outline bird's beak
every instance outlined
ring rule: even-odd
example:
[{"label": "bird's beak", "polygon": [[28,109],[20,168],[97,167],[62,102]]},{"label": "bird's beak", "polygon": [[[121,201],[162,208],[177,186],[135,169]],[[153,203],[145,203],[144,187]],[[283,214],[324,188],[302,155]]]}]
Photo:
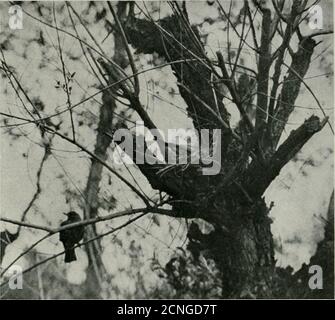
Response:
[{"label": "bird's beak", "polygon": [[66,216],[68,216],[68,213],[63,213],[65,212],[61,213],[64,214]]}]

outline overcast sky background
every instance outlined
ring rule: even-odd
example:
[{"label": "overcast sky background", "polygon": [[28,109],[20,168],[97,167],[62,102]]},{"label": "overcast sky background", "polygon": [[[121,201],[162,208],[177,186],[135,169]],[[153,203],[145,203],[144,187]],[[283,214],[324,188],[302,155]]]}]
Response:
[{"label": "overcast sky background", "polygon": [[[298,155],[298,161],[288,164],[265,194],[266,203],[275,202],[270,215],[274,221],[272,228],[276,240],[283,245],[283,252],[277,254],[278,264],[283,266],[290,265],[297,269],[303,262],[307,262],[316,249],[316,241],[323,238],[321,215],[326,215],[330,195],[333,189],[333,137],[327,125],[323,130],[312,138]],[[2,28],[2,32],[16,32],[6,56],[8,64],[15,66],[22,82],[33,96],[39,96],[46,106],[45,114],[53,114],[58,106],[64,106],[66,96],[53,87],[61,75],[55,68],[61,65],[56,51],[43,49],[49,60],[42,58],[41,47],[35,42],[26,40],[34,37],[43,29],[47,43],[57,43],[56,32],[24,16],[24,30],[9,31]],[[19,219],[36,189],[36,172],[43,154],[39,132],[33,125],[20,127],[26,136],[15,140],[9,137],[3,128],[1,132],[1,216]],[[76,200],[66,203],[64,193],[64,181],[72,190],[84,192],[90,161],[85,154],[77,152],[76,148],[56,138],[52,155],[46,163],[42,180],[42,195],[27,217],[29,222],[57,226],[63,218],[62,212],[81,209]],[[120,286],[127,282],[127,291],[131,285],[124,270],[131,262],[126,249],[133,240],[141,245],[144,264],[142,273],[149,271],[149,260],[155,250],[162,262],[167,261],[176,246],[185,245],[185,226],[178,221],[161,217],[159,227],[149,217],[120,232],[117,236],[123,243],[122,247],[109,238],[104,240],[105,249],[103,258],[110,273],[119,273]],[[168,90],[170,86],[177,90],[174,77],[168,67],[141,75],[141,100],[160,129],[192,127],[191,121],[185,115],[184,111],[152,96],[152,92],[157,92],[163,98],[185,110],[185,103],[176,96],[172,102]],[[332,71],[333,36],[326,36],[316,50],[313,61],[306,77],[306,82],[313,89],[333,124],[333,86],[332,75],[324,76]],[[118,199],[116,210],[127,208],[130,204],[135,208],[143,205],[125,187],[112,176],[112,186],[108,185],[109,175],[106,171],[101,183],[103,196],[107,200],[112,195]],[[290,119],[284,135],[286,136],[312,114],[323,116],[309,92],[304,88],[295,104],[305,108],[297,108]],[[0,111],[26,116],[19,101],[13,94],[6,80],[1,79]],[[21,251],[44,233],[25,229],[18,240],[8,247],[3,266],[13,260]],[[225,47],[225,37],[219,25],[204,24],[200,32],[208,32],[208,53]],[[66,60],[71,72],[76,72],[75,78],[86,91],[86,95],[97,91],[91,87],[95,80],[89,76],[82,63]],[[65,267],[70,282],[79,283],[85,278],[86,257],[80,248],[78,252],[78,261]],[[216,10],[201,2],[191,2],[187,6],[191,22],[200,23],[206,17],[217,15]],[[37,247],[43,258],[62,250],[55,235]],[[89,128],[79,127],[80,141],[92,151],[95,143],[95,136]],[[90,117],[96,122],[99,110],[97,103],[91,100],[80,107],[77,112],[85,111],[85,116]],[[333,10],[331,1],[321,1],[324,15],[324,29],[332,28]],[[81,55],[79,44],[61,34],[64,49],[74,55]],[[149,194],[155,194],[136,170],[132,169],[134,175]],[[83,99],[83,90],[77,84],[73,92],[73,102]],[[106,35],[103,26],[98,24],[93,31],[101,41]],[[151,56],[141,54],[140,61],[143,69],[150,66]],[[1,19],[5,22],[8,5],[0,2]],[[103,231],[110,225],[117,226],[121,221],[114,221],[105,225],[99,224],[98,230]],[[112,52],[113,42],[108,38],[103,46]],[[161,14],[168,12],[166,4],[161,3]],[[155,278],[147,273],[148,281],[154,284]],[[274,47],[281,43],[278,39],[272,43]],[[6,224],[7,229],[16,230],[13,226]],[[68,117],[64,117],[65,124],[69,126]],[[23,259],[19,264],[27,266]],[[108,213],[102,209],[99,214]],[[64,17],[58,16],[60,23]],[[1,32],[0,41],[5,36]],[[234,109],[230,109],[234,119]],[[311,158],[315,165],[310,166]],[[84,118],[78,114],[77,119]],[[250,64],[253,58],[250,54]],[[8,93],[3,92],[7,87]]]}]

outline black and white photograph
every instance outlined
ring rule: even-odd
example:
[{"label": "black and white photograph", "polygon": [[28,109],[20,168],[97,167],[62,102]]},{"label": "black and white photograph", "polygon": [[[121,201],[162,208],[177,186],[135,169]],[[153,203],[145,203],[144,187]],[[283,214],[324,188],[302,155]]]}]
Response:
[{"label": "black and white photograph", "polygon": [[[161,309],[126,306],[115,308],[115,315],[137,315],[145,318],[154,313],[181,315],[191,314],[214,315],[217,300],[334,300],[334,159],[333,2],[329,0],[252,0],[116,1],[0,1],[0,300],[90,300],[139,301],[167,301]],[[197,304],[186,302],[197,299]]]}]

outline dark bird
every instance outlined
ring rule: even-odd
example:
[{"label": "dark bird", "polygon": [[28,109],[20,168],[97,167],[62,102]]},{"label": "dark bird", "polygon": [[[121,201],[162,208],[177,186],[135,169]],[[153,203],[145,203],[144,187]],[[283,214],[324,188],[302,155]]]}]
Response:
[{"label": "dark bird", "polygon": [[[60,240],[63,244],[65,251],[65,260],[64,258],[65,263],[69,263],[77,260],[74,247],[83,238],[84,232],[84,226],[78,226],[76,227],[67,229],[60,232]],[[72,211],[68,213],[64,213],[68,218],[67,220],[62,222],[61,225],[62,227],[71,224],[81,221],[80,215],[73,211]]]}]

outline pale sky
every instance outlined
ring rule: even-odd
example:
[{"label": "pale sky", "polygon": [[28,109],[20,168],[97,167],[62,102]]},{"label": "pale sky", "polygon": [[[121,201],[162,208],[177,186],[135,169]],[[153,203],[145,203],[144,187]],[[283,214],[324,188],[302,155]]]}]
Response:
[{"label": "pale sky", "polygon": [[[316,249],[316,241],[323,238],[321,215],[325,217],[330,196],[333,189],[333,137],[327,125],[323,130],[312,138],[298,155],[299,161],[288,164],[264,195],[267,203],[274,201],[271,217],[274,221],[272,228],[275,239],[283,245],[283,252],[276,255],[279,265],[291,265],[297,269],[303,262],[307,262]],[[56,80],[61,79],[61,73],[55,69],[61,65],[55,49],[43,49],[46,56],[42,55],[40,46],[29,40],[43,30],[47,43],[57,44],[56,32],[24,16],[24,29],[16,31],[6,54],[7,64],[15,66],[23,84],[29,89],[31,96],[39,96],[46,106],[44,114],[52,114],[65,104],[65,95],[54,87]],[[1,216],[19,219],[35,191],[36,172],[43,154],[39,132],[34,126],[28,125],[20,128],[25,136],[14,140],[9,138],[4,129],[1,130]],[[27,219],[32,223],[58,225],[63,218],[62,212],[79,209],[77,200],[66,203],[63,192],[65,184],[76,192],[84,190],[90,162],[86,155],[78,152],[74,146],[55,138],[52,153],[45,166],[41,183],[43,192],[36,204],[28,214]],[[126,273],[120,271],[131,263],[130,259],[125,250],[133,240],[142,247],[143,274],[149,270],[149,259],[156,250],[162,262],[167,261],[174,248],[185,244],[186,228],[177,221],[161,216],[160,227],[153,223],[151,218],[142,219],[138,224],[123,230],[117,236],[123,242],[123,247],[108,238],[103,241],[105,248],[103,256],[107,269],[112,273],[120,272],[117,282],[129,284]],[[185,114],[185,104],[179,96],[172,99],[168,92],[172,87],[178,91],[170,67],[159,70],[151,71],[140,76],[142,104],[147,106],[149,114],[160,129],[179,128],[191,128],[192,124]],[[333,123],[333,108],[332,53],[333,41],[332,36],[326,36],[316,50],[313,61],[306,77],[306,83],[311,87]],[[119,200],[115,211],[131,205],[135,208],[144,205],[129,192],[127,187],[112,177],[112,187],[108,183],[109,175],[106,171],[101,183],[101,193],[107,199],[112,195]],[[285,137],[312,114],[323,117],[310,93],[304,88],[295,104],[304,108],[297,108],[290,118]],[[95,79],[87,74],[87,70],[81,62],[66,60],[67,64],[79,84],[74,85],[73,102],[80,101],[84,96],[97,91],[91,87]],[[1,78],[1,111],[26,117],[20,102],[13,94],[7,82]],[[2,267],[9,263],[28,245],[45,233],[31,232],[25,229],[18,240],[9,246]],[[225,46],[226,38],[219,25],[211,25],[206,23],[200,32],[208,32],[208,54]],[[88,262],[81,248],[78,252],[78,261],[66,267],[68,279],[79,284],[85,277],[84,270]],[[217,14],[213,7],[209,7],[200,2],[188,3],[188,10],[191,22],[198,23],[205,17],[212,17]],[[78,120],[91,117],[96,123],[99,109],[97,102],[89,101],[76,110]],[[43,258],[62,250],[55,235],[37,247]],[[81,142],[92,151],[96,137],[90,128],[83,126],[77,129]],[[61,34],[61,40],[66,51],[76,56],[80,54],[79,43]],[[322,1],[325,28],[332,27],[331,2]],[[148,194],[153,194],[145,180],[136,170],[131,168],[137,180]],[[150,67],[151,55],[140,55],[139,69]],[[100,41],[106,36],[101,24],[94,27],[93,32]],[[0,3],[1,21],[6,17],[7,4]],[[113,41],[109,38],[102,45],[112,53]],[[64,127],[69,126],[69,115],[63,115]],[[98,231],[106,230],[106,225],[99,224]],[[312,159],[316,166],[310,166],[306,159]],[[162,12],[166,12],[166,4],[161,3]],[[109,223],[116,227],[122,220]],[[15,230],[12,225],[6,224],[7,229]],[[100,209],[99,214],[107,214],[106,210]],[[151,96],[154,91],[161,99]],[[147,275],[151,283],[155,279]],[[229,109],[233,117],[235,110]],[[26,266],[23,259],[19,264]],[[64,19],[59,15],[59,23]],[[0,33],[0,41],[5,36]],[[171,102],[179,108],[165,102]],[[125,176],[129,177],[128,173],[124,170]],[[231,42],[235,41],[232,34]],[[84,112],[84,116],[77,113]]]}]

